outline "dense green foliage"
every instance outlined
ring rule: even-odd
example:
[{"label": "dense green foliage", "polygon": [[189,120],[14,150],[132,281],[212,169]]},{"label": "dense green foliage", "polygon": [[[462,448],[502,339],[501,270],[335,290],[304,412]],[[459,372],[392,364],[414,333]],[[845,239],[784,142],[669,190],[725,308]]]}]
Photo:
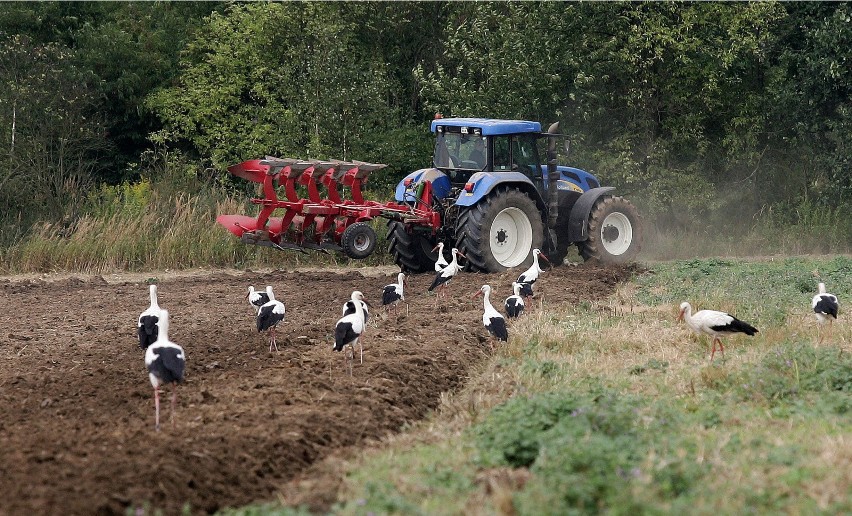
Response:
[{"label": "dense green foliage", "polygon": [[[158,183],[196,177],[213,186],[232,188],[234,182],[222,173],[228,164],[268,154],[359,159],[390,164],[372,180],[373,195],[383,197],[402,174],[428,164],[431,147],[427,124],[437,110],[448,116],[506,117],[560,122],[574,143],[571,164],[591,170],[634,200],[659,231],[683,231],[696,224],[752,220],[772,225],[819,225],[813,214],[844,212],[852,203],[852,100],[852,7],[849,3],[605,2],[297,2],[275,3],[188,2],[5,2],[0,5],[0,193],[0,247],[20,240],[37,220],[71,225],[84,214],[79,201],[93,185],[133,182],[152,175],[144,157],[155,150],[181,153],[185,166],[153,179]],[[852,232],[846,223],[837,241],[847,241]]]}]

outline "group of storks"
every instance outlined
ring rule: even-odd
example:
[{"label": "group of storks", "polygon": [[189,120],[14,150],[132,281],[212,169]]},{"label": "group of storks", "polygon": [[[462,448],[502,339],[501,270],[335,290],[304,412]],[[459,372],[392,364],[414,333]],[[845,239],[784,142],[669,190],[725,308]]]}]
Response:
[{"label": "group of storks", "polygon": [[[183,349],[168,339],[169,312],[159,307],[157,300],[157,286],[152,283],[149,287],[150,305],[138,318],[139,345],[145,352],[145,362],[154,391],[155,403],[155,429],[160,429],[159,388],[163,385],[173,384],[171,419],[173,425],[176,400],[176,386],[183,381],[186,357]],[[715,354],[717,342],[724,358],[724,348],[720,336],[738,333],[753,335],[759,330],[727,313],[713,310],[701,310],[693,314],[690,303],[684,302],[680,305],[679,320],[684,320],[694,332],[712,337],[711,362]],[[333,351],[346,350],[350,373],[355,344],[359,346],[363,364],[363,347],[359,340],[366,326],[371,305],[365,300],[362,291],[355,290],[343,306],[342,316],[335,325]],[[251,286],[246,297],[251,305],[257,310],[256,325],[258,332],[267,331],[269,335],[269,351],[278,350],[275,334],[276,327],[285,318],[285,305],[276,299],[270,285],[263,291],[257,291]],[[533,264],[512,283],[512,294],[503,302],[507,317],[518,318],[525,309],[525,300],[533,296],[533,285],[544,271],[539,264],[539,257],[549,261],[539,249],[533,249]],[[508,341],[508,332],[505,318],[490,303],[491,286],[485,283],[472,297],[484,296],[483,324],[491,336],[490,345],[493,350],[494,340]],[[451,251],[451,261],[447,263],[443,256],[443,244],[439,244],[435,278],[428,290],[438,289],[435,303],[446,291],[451,279],[462,269],[458,262],[458,256],[465,256],[454,247]],[[838,298],[827,292],[823,283],[818,284],[818,293],[812,298],[812,309],[820,323],[836,320],[838,312]],[[400,272],[397,282],[384,286],[382,293],[382,306],[389,310],[397,311],[400,302],[405,300],[404,291],[407,282],[405,274]]]}]

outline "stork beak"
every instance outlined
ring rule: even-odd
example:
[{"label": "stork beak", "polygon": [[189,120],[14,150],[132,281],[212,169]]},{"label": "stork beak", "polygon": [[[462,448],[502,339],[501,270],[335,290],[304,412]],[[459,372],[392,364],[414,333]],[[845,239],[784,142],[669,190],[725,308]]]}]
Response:
[{"label": "stork beak", "polygon": [[245,299],[248,299],[249,295],[249,294],[248,292],[245,296]]},{"label": "stork beak", "polygon": [[539,253],[539,256],[549,263],[551,263],[549,259],[545,254],[541,253]]},{"label": "stork beak", "polygon": [[367,300],[363,299],[362,300],[369,308],[373,308],[373,305],[368,302]]},{"label": "stork beak", "polygon": [[683,321],[684,319],[685,310],[680,310],[679,314],[677,318],[677,321]]},{"label": "stork beak", "polygon": [[473,296],[472,294],[471,299],[475,298],[481,295],[482,293],[481,289],[480,291],[477,291]]},{"label": "stork beak", "polygon": [[433,252],[433,253],[438,251],[439,250],[439,246],[436,245],[432,250],[431,252]]},{"label": "stork beak", "polygon": [[467,258],[461,251],[457,251],[457,255],[462,257],[463,258],[467,259]]}]

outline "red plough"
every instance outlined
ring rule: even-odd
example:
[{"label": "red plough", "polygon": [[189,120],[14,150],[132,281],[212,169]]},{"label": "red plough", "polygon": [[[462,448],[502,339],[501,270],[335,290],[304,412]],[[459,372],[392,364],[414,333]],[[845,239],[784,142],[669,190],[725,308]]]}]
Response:
[{"label": "red plough", "polygon": [[[440,214],[431,209],[431,183],[426,182],[420,196],[410,204],[363,200],[362,188],[370,174],[387,166],[357,161],[323,161],[268,157],[244,162],[227,168],[231,174],[263,185],[263,198],[254,198],[251,202],[261,207],[257,217],[241,215],[220,215],[216,220],[245,243],[302,251],[312,249],[324,252],[331,250],[342,251],[351,258],[364,258],[370,255],[375,247],[377,235],[367,222],[377,217],[381,217],[434,228],[440,227]],[[297,192],[297,185],[305,185],[308,198],[300,198]],[[349,199],[344,199],[339,190],[341,185],[350,189]],[[284,199],[278,198],[278,188],[284,186]],[[324,187],[328,198],[321,198],[320,185]],[[276,210],[284,210],[283,216],[273,217]]]}]

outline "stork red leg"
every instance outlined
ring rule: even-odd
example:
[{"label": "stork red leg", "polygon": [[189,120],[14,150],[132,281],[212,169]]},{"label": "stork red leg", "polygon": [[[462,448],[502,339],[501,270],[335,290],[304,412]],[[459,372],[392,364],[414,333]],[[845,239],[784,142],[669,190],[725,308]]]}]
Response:
[{"label": "stork red leg", "polygon": [[155,427],[156,431],[160,430],[160,422],[159,414],[160,410],[159,395],[159,391],[157,387],[154,388],[155,406]]},{"label": "stork red leg", "polygon": [[176,404],[177,396],[177,384],[175,383],[173,387],[172,397],[171,402],[171,407],[170,420],[172,427],[174,427],[175,415]]}]

